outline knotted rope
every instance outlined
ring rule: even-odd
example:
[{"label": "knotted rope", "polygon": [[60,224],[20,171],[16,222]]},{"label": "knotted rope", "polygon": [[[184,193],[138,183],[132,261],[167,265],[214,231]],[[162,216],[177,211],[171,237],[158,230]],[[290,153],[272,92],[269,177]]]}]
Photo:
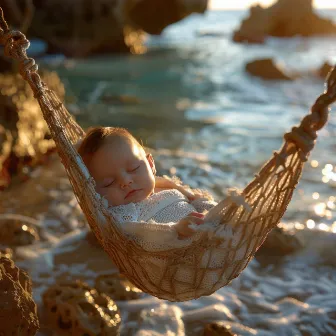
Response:
[{"label": "knotted rope", "polygon": [[27,80],[31,87],[33,91],[35,99],[41,96],[44,90],[45,86],[37,72],[38,67],[33,58],[27,57],[26,50],[30,47],[30,42],[27,40],[25,35],[19,31],[11,30],[9,29],[4,17],[2,8],[0,6],[0,43],[4,45],[4,54],[9,57],[19,61],[19,71],[23,78]]},{"label": "knotted rope", "polygon": [[285,140],[296,144],[297,147],[301,149],[301,159],[306,162],[308,157],[309,152],[313,149],[317,136],[317,132],[325,125],[328,120],[329,113],[330,109],[329,105],[330,105],[336,101],[336,68],[335,66],[329,74],[327,80],[327,89],[323,94],[319,96],[314,104],[311,109],[311,114],[305,116],[298,127],[293,127],[291,132],[285,134],[284,136]]}]

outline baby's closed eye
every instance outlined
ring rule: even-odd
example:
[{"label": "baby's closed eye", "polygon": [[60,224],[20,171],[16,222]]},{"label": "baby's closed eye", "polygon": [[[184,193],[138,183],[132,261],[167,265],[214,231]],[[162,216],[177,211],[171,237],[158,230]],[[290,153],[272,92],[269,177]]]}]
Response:
[{"label": "baby's closed eye", "polygon": [[136,165],[136,166],[131,168],[129,171],[130,172],[134,172],[140,168],[140,164]]},{"label": "baby's closed eye", "polygon": [[103,188],[106,188],[114,184],[115,180],[113,179],[109,179],[111,180],[104,181],[103,186]]}]

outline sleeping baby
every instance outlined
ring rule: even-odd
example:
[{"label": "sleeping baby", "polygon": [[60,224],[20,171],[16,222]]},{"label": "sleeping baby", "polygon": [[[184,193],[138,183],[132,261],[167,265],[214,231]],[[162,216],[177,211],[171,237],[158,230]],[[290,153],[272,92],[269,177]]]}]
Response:
[{"label": "sleeping baby", "polygon": [[[204,213],[216,205],[210,196],[197,190],[193,191],[170,179],[156,176],[155,164],[152,155],[145,152],[144,148],[126,129],[114,127],[97,127],[90,129],[81,143],[78,151],[96,183],[96,191],[108,201],[109,211],[116,222],[122,229],[131,234],[141,230],[141,226],[137,227],[136,223],[150,223],[151,232],[157,232],[154,239],[166,242],[170,239],[185,239],[193,235],[195,225],[201,225],[204,221]],[[147,231],[146,238],[150,239]]]}]

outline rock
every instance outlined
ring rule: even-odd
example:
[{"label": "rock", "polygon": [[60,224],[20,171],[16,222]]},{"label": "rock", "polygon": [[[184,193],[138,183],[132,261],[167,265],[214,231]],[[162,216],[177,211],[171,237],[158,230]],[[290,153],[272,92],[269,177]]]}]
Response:
[{"label": "rock", "polygon": [[142,29],[147,33],[156,35],[161,34],[164,28],[171,24],[179,21],[193,13],[204,13],[207,8],[207,4],[208,0],[171,0],[168,2],[165,0],[125,0],[124,11],[127,20],[128,20],[134,25]]},{"label": "rock", "polygon": [[[61,53],[70,57],[84,57],[92,54],[118,52],[142,53],[146,50],[144,46],[145,32],[152,34],[160,34],[165,27],[182,19],[195,12],[202,13],[206,10],[208,0],[172,0],[168,2],[164,0],[84,0],[70,1],[66,0],[48,1],[32,0],[35,8],[33,19],[30,24],[27,34],[30,37],[37,37],[47,42],[49,53]],[[20,25],[23,11],[26,6],[26,0],[16,0],[17,10],[7,2],[2,4],[6,18],[11,25]]]},{"label": "rock", "polygon": [[304,247],[303,241],[296,235],[281,228],[277,227],[270,232],[264,242],[259,249],[255,255],[274,256],[284,256],[296,252]]},{"label": "rock", "polygon": [[243,34],[239,31],[235,31],[233,35],[233,40],[234,42],[243,43],[257,44],[261,44],[265,42],[265,36],[262,34],[258,35],[258,34],[252,32],[248,33],[247,32]]},{"label": "rock", "polygon": [[35,335],[39,327],[39,323],[37,315],[37,308],[32,296],[32,287],[30,279],[26,273],[15,266],[14,262],[10,259],[4,257],[0,257],[0,335],[14,335],[31,336]]},{"label": "rock", "polygon": [[99,293],[104,293],[110,297],[114,300],[128,300],[137,299],[141,296],[142,291],[136,287],[125,277],[118,273],[114,273],[116,274],[101,275],[96,278],[94,287],[96,288]]},{"label": "rock", "polygon": [[[47,124],[44,120],[38,102],[34,97],[28,83],[23,80],[20,75],[8,73],[9,74],[0,74],[1,89],[0,96],[0,151],[1,155],[0,164],[0,186],[7,186],[10,181],[10,177],[27,169],[27,166],[32,165],[55,146],[53,140],[51,140]],[[52,72],[42,71],[41,76],[50,89],[54,90],[61,100],[64,98],[64,87],[56,73]]]},{"label": "rock", "polygon": [[13,247],[16,246],[23,246],[32,244],[40,239],[39,235],[36,229],[29,224],[19,220],[5,219],[0,218],[0,244]]},{"label": "rock", "polygon": [[245,70],[252,75],[263,79],[270,80],[292,80],[292,78],[283,71],[280,66],[276,65],[274,61],[270,58],[266,58],[266,59],[255,60],[246,64]]},{"label": "rock", "polygon": [[313,0],[298,0],[294,2],[291,0],[279,0],[274,4],[268,8],[264,8],[259,5],[252,6],[248,17],[243,20],[238,30],[233,33],[233,40],[236,42],[262,43],[267,36],[286,37],[290,37],[298,35],[303,36],[323,35],[330,34],[336,34],[336,25],[329,19],[319,17],[313,10]]},{"label": "rock", "polygon": [[206,325],[204,331],[203,336],[234,336],[237,334],[232,333],[230,329],[232,328],[222,323],[218,323],[214,322],[215,323],[210,323]]},{"label": "rock", "polygon": [[[106,0],[89,0],[69,1],[65,0],[51,1],[46,1],[32,0],[35,8],[33,19],[27,33],[28,37],[40,38],[48,44],[48,53],[62,53],[67,56],[80,57],[86,56],[93,53],[117,51],[129,51],[126,43],[125,45],[122,18],[118,9],[120,1]],[[5,16],[9,23],[18,25],[16,12],[5,3],[4,8]],[[20,11],[25,7],[26,0],[17,0],[17,6]]]},{"label": "rock", "polygon": [[47,319],[52,329],[56,334],[71,335],[85,335],[89,336],[102,335],[110,336],[119,335],[119,329],[121,321],[120,313],[114,301],[104,294],[100,294],[94,289],[89,286],[85,283],[80,281],[75,282],[61,283],[53,285],[43,293],[43,302],[46,313]]},{"label": "rock", "polygon": [[327,79],[326,78],[331,70],[333,69],[333,64],[332,66],[329,62],[325,62],[317,71],[317,75],[323,79]]}]

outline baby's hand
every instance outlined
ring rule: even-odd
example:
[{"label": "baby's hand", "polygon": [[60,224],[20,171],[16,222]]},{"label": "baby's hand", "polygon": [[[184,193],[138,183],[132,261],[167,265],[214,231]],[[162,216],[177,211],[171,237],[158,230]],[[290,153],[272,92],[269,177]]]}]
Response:
[{"label": "baby's hand", "polygon": [[200,213],[196,212],[191,212],[190,214],[179,221],[175,226],[175,228],[177,231],[179,238],[183,238],[182,239],[190,237],[195,231],[188,226],[191,224],[195,224],[200,225],[204,223],[204,215]]},{"label": "baby's hand", "polygon": [[193,193],[189,196],[191,197],[188,197],[190,201],[192,201],[196,200],[200,198],[204,198],[204,192],[203,194],[202,190],[198,189],[191,189],[191,193]]}]

